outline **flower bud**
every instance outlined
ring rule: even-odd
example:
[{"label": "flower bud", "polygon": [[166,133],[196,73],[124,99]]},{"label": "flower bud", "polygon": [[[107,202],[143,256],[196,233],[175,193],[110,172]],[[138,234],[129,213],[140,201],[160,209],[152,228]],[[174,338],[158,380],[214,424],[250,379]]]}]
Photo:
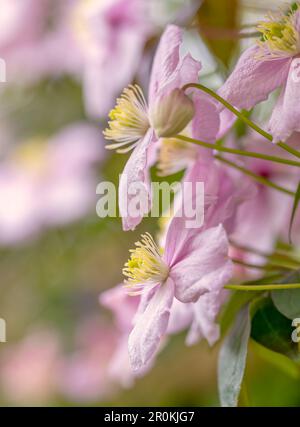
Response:
[{"label": "flower bud", "polygon": [[175,136],[185,129],[185,128],[192,119],[194,115],[195,111],[193,102],[190,99],[181,89],[174,89],[173,91],[157,100],[151,112],[151,124],[155,131],[157,137],[164,137],[166,138]]}]

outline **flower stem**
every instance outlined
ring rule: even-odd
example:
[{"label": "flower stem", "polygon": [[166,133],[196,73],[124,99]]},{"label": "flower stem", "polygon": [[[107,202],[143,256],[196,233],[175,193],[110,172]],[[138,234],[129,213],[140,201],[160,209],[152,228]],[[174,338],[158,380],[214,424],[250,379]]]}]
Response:
[{"label": "flower stem", "polygon": [[285,269],[289,270],[294,269],[296,270],[298,268],[294,267],[293,269],[290,265],[283,265],[285,264],[279,265],[275,264],[259,265],[246,262],[243,261],[235,258],[231,258],[232,262],[235,264],[242,266],[246,268],[250,268],[259,270],[272,271],[280,269]]},{"label": "flower stem", "polygon": [[[201,84],[194,83],[190,83],[183,86],[181,90],[185,90],[189,88],[195,88],[200,90],[208,94],[222,104],[251,128],[271,142],[273,141],[273,136],[261,128],[248,118],[242,113],[234,107],[227,101],[219,95],[212,90]],[[278,142],[277,145],[286,151],[292,154],[298,158],[300,158],[300,152],[299,152],[286,144],[282,142]]]},{"label": "flower stem", "polygon": [[234,284],[224,285],[225,289],[235,290],[248,291],[262,291],[279,290],[283,290],[300,289],[300,283],[295,283],[291,284],[276,284],[256,285],[240,285]]},{"label": "flower stem", "polygon": [[176,138],[184,141],[202,146],[206,148],[211,149],[218,151],[223,152],[234,154],[247,157],[256,158],[264,160],[287,165],[292,166],[300,167],[300,162],[292,160],[282,158],[275,156],[267,155],[260,153],[255,152],[236,149],[230,148],[216,144],[208,143],[184,136],[185,135],[177,135]]},{"label": "flower stem", "polygon": [[285,188],[280,186],[269,180],[263,177],[258,175],[253,172],[222,157],[217,155],[215,158],[231,167],[236,169],[245,174],[249,176],[258,182],[264,185],[274,189],[291,196],[295,198],[295,193]]}]

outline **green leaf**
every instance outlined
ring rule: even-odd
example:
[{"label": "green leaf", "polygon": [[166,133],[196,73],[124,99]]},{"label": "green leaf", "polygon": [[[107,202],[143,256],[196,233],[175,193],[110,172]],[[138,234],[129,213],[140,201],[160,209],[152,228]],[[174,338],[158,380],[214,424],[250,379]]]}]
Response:
[{"label": "green leaf", "polygon": [[298,345],[292,341],[292,333],[293,331],[292,322],[278,311],[270,297],[266,297],[258,301],[256,305],[252,320],[251,337],[257,342],[271,350],[285,355],[294,360],[299,360]]},{"label": "green leaf", "polygon": [[295,195],[293,207],[291,216],[290,220],[289,229],[289,240],[291,244],[292,242],[292,230],[293,224],[297,210],[299,205],[300,199],[300,182],[299,182]]},{"label": "green leaf", "polygon": [[246,364],[248,344],[250,333],[250,324],[249,305],[245,306],[236,318],[234,325],[225,339],[219,355],[218,370],[218,383],[221,406],[226,407],[235,407],[237,406]]},{"label": "green leaf", "polygon": [[284,374],[289,376],[294,379],[299,380],[300,378],[300,370],[298,364],[284,355],[273,351],[265,347],[253,340],[250,340],[250,349],[256,352],[255,353],[269,364],[270,364],[284,373]]},{"label": "green leaf", "polygon": [[229,300],[223,309],[219,321],[222,335],[226,334],[233,322],[241,308],[245,306],[252,300],[258,296],[261,292],[249,292],[233,291],[231,296]]},{"label": "green leaf", "polygon": [[[294,319],[300,317],[300,289],[295,289],[293,290],[285,290],[273,291],[271,294],[272,299],[277,309],[282,314],[289,319]],[[291,273],[282,279],[282,283],[300,283],[300,270]]]}]

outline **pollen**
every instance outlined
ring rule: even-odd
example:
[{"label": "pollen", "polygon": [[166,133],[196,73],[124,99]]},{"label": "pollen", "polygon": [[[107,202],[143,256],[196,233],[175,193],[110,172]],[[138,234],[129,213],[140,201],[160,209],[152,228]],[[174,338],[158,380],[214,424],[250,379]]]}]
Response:
[{"label": "pollen", "polygon": [[154,241],[152,237],[149,233],[146,233],[141,236],[141,241],[135,242],[136,248],[131,250],[130,249],[131,255],[123,269],[123,273],[126,278],[124,284],[127,289],[129,295],[138,295],[142,293],[145,288],[153,287],[163,282],[167,279],[169,271],[168,267],[162,258],[162,254],[161,251]]},{"label": "pollen", "polygon": [[150,126],[148,116],[148,107],[145,98],[141,89],[138,85],[131,85],[124,89],[122,94],[117,100],[115,108],[111,110],[109,117],[108,128],[103,132],[104,136],[107,140],[111,140],[116,142],[106,146],[107,149],[117,149],[118,152],[127,152],[134,148],[137,144],[145,135]]},{"label": "pollen", "polygon": [[257,29],[261,34],[261,39],[257,42],[260,48],[260,52],[258,55],[258,59],[273,59],[294,56],[300,53],[300,40],[299,33],[296,26],[296,17],[295,12],[297,9],[291,10],[287,15],[282,12],[279,12],[275,15],[269,14],[267,17],[269,21],[263,21],[258,24]]}]

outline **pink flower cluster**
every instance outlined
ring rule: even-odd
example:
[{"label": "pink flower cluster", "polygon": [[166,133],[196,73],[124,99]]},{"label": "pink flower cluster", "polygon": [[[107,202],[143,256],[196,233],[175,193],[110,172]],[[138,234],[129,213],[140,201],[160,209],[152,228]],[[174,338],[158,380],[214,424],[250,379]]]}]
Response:
[{"label": "pink flower cluster", "polygon": [[[299,169],[288,166],[284,162],[272,163],[270,157],[289,160],[294,157],[265,138],[266,131],[261,130],[262,136],[251,131],[238,142],[231,128],[235,118],[223,106],[228,100],[234,107],[251,109],[278,87],[282,88],[269,125],[274,142],[287,142],[294,152],[300,147],[298,94],[300,86],[297,71],[300,54],[299,9],[279,18],[283,33],[278,36],[275,27],[262,23],[259,28],[263,35],[262,40],[243,54],[234,70],[218,92],[225,100],[222,104],[219,98],[197,88],[201,63],[188,54],[182,56],[183,30],[175,25],[168,26],[162,36],[154,58],[148,92],[148,101],[139,86],[130,86],[124,91],[110,115],[110,121],[104,135],[109,140],[114,141],[107,147],[123,152],[132,151],[121,177],[119,187],[119,204],[124,230],[134,230],[151,208],[152,200],[150,181],[150,168],[157,162],[162,176],[184,169],[183,181],[205,183],[204,225],[197,228],[187,228],[185,216],[171,218],[162,234],[156,240],[148,233],[142,235],[124,268],[124,284],[101,295],[101,302],[113,311],[122,328],[128,348],[124,346],[122,360],[128,352],[133,376],[146,372],[169,335],[189,328],[187,343],[192,344],[205,337],[211,346],[218,340],[220,334],[217,317],[227,296],[226,286],[235,274],[252,274],[245,268],[233,267],[232,258],[238,259],[244,265],[264,262],[258,254],[271,252],[279,238],[286,241],[295,190],[299,181]],[[139,184],[147,195],[146,208],[138,215],[132,216],[126,208],[135,195],[128,191],[128,184]],[[250,156],[226,154],[221,157],[208,146],[219,141],[233,152],[242,147]],[[295,244],[299,242],[299,214],[294,222]],[[181,199],[174,202],[177,209],[183,203]],[[198,193],[194,189],[192,198],[196,198]],[[250,254],[242,248],[250,247]],[[235,168],[227,167],[234,161]]]}]

